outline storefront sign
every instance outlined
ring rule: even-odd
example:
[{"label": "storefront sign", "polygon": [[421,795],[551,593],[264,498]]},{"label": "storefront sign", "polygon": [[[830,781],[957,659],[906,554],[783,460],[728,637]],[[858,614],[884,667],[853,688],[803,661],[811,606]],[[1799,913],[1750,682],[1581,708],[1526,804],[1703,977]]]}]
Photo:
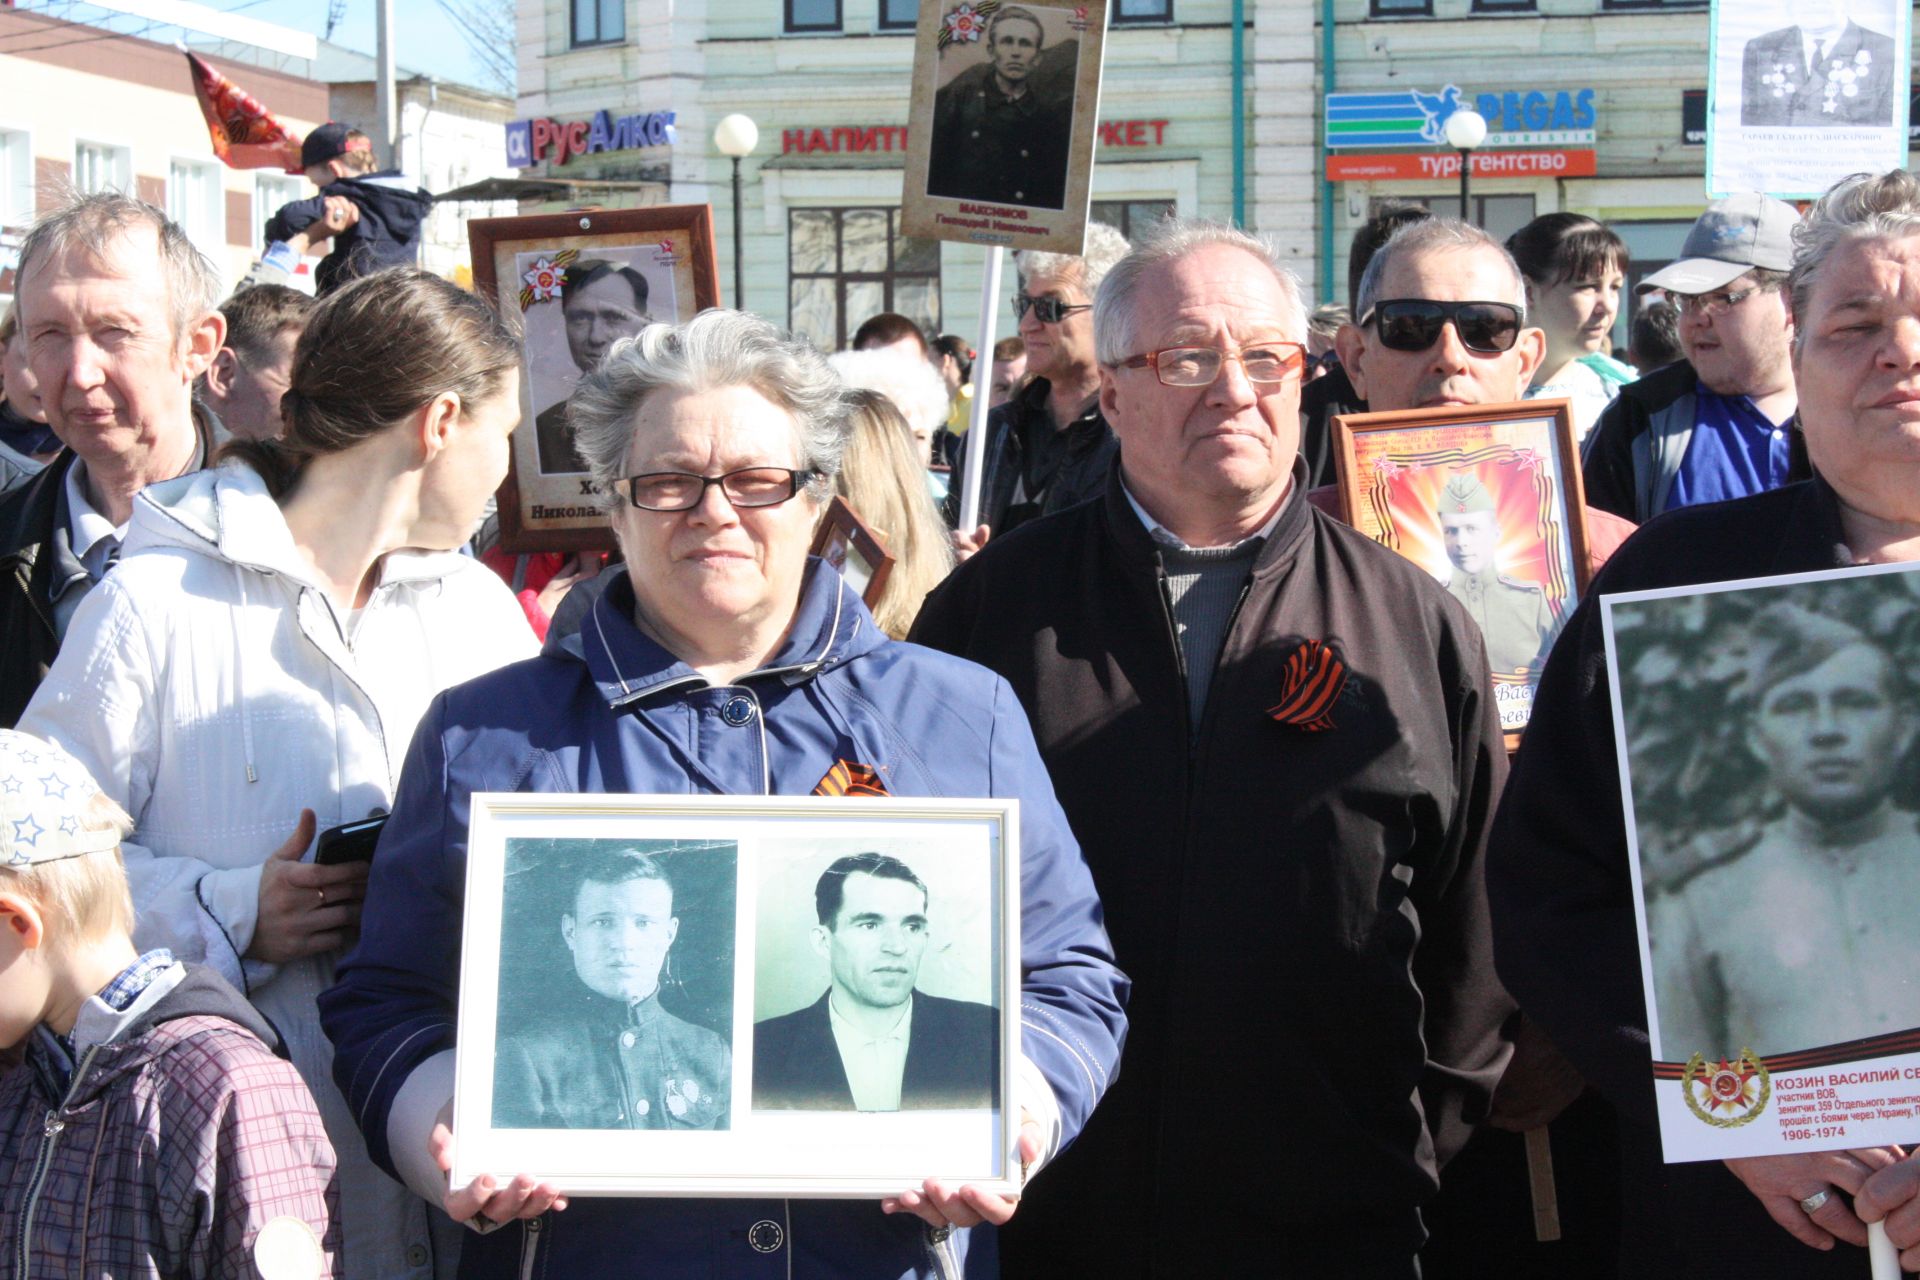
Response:
[{"label": "storefront sign", "polygon": [[563,166],[575,156],[669,144],[675,140],[675,112],[667,111],[617,116],[603,109],[588,120],[559,121],[543,118],[514,121],[506,126],[507,162],[522,169],[548,159]]},{"label": "storefront sign", "polygon": [[1688,146],[1704,146],[1706,141],[1707,121],[1706,90],[1683,90],[1682,107],[1682,144]]},{"label": "storefront sign", "polygon": [[[904,126],[856,125],[814,128],[800,127],[783,129],[782,134],[782,153],[787,154],[887,152],[905,152],[907,145],[907,130]],[[1132,148],[1162,145],[1170,120],[1110,120],[1099,124],[1098,142],[1101,147]]]},{"label": "storefront sign", "polygon": [[[1326,177],[1334,181],[1459,179],[1459,156],[1452,150],[1409,154],[1331,155],[1327,158]],[[1473,155],[1472,176],[1479,178],[1510,177],[1564,177],[1593,176],[1597,171],[1596,152],[1591,149],[1477,151]]]},{"label": "storefront sign", "polygon": [[1387,93],[1327,94],[1325,143],[1329,150],[1406,146],[1431,146],[1444,144],[1446,120],[1457,110],[1473,108],[1488,121],[1487,147],[1593,146],[1595,139],[1595,90],[1520,90],[1470,95],[1451,83],[1435,94],[1413,89]]}]

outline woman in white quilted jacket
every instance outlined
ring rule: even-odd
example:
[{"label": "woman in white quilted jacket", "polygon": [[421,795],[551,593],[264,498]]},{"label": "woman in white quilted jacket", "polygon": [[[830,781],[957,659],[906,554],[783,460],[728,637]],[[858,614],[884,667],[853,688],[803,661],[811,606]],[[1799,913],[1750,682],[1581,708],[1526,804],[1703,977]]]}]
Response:
[{"label": "woman in white quilted jacket", "polygon": [[315,831],[386,812],[418,717],[436,692],[534,652],[534,640],[506,586],[460,550],[506,471],[509,435],[520,419],[518,343],[484,301],[424,272],[390,271],[349,284],[317,306],[297,346],[279,440],[230,442],[220,466],[147,489],[137,498],[121,560],[77,611],[56,662],[19,726],[67,747],[136,819],[136,837],[124,846],[136,904],[138,944],[217,969],[274,1021],[318,1103],[339,1156],[345,1274],[360,1280],[425,1280],[454,1273],[458,1237],[429,1222],[446,1220],[373,1166],[333,1081],[315,1004],[358,925],[366,865],[322,867],[311,862]]}]

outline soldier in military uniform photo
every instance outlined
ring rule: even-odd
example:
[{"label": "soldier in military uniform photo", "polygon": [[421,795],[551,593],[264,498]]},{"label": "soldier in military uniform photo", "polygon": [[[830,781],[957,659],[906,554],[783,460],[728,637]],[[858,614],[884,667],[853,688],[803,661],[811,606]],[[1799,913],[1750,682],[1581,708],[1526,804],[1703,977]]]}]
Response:
[{"label": "soldier in military uniform photo", "polygon": [[[984,34],[987,61],[956,73],[935,94],[933,140],[926,191],[933,196],[1057,210],[1064,207],[1077,62],[1077,40],[1049,42],[1040,16],[1032,9],[1009,5],[994,12]],[[942,60],[963,57],[967,46],[957,43],[942,51]]]},{"label": "soldier in military uniform photo", "polygon": [[1496,553],[1501,534],[1493,497],[1472,472],[1459,472],[1448,482],[1441,494],[1437,514],[1446,554],[1454,569],[1445,589],[1465,606],[1483,631],[1493,672],[1509,675],[1524,671],[1536,680],[1557,629],[1545,592],[1538,585],[1498,573]]},{"label": "soldier in military uniform photo", "polygon": [[1789,14],[1796,24],[1750,39],[1744,48],[1741,85],[1741,125],[1746,126],[1824,127],[1892,124],[1897,63],[1894,42],[1889,36],[1851,22],[1848,0],[1796,0]]},{"label": "soldier in military uniform photo", "polygon": [[660,860],[638,849],[596,848],[576,861],[555,935],[570,951],[575,982],[548,994],[547,1005],[528,1027],[503,1008],[494,1089],[494,1126],[501,1128],[635,1129],[729,1129],[731,1049],[723,1035],[680,1018],[660,1005],[662,978],[680,931],[672,884]]},{"label": "soldier in military uniform photo", "polygon": [[[604,259],[580,258],[566,268],[560,303],[569,355],[580,374],[593,369],[617,340],[635,335],[654,320],[649,311],[650,286],[645,276],[632,266]],[[535,429],[540,469],[543,474],[583,473],[588,468],[575,449],[566,418],[568,399],[564,396],[536,414]]]}]

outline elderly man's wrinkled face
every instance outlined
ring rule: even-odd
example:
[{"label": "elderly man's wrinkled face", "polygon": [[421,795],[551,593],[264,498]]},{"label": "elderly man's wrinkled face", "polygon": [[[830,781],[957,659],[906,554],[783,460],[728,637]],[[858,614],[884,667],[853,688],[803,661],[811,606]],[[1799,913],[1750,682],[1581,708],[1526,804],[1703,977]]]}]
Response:
[{"label": "elderly man's wrinkled face", "polygon": [[[1299,444],[1299,377],[1253,384],[1240,361],[1228,359],[1209,386],[1164,386],[1151,367],[1101,369],[1101,409],[1121,442],[1124,473],[1137,498],[1171,528],[1215,522],[1222,514],[1276,504],[1286,491]],[[1298,306],[1269,266],[1242,249],[1215,243],[1145,270],[1136,287],[1129,356],[1179,346],[1204,346],[1235,353],[1270,342],[1305,343]]]},{"label": "elderly man's wrinkled face", "polygon": [[1495,548],[1500,534],[1494,513],[1483,511],[1459,513],[1441,512],[1439,522],[1447,557],[1460,572],[1472,575],[1493,567]]},{"label": "elderly man's wrinkled face", "polygon": [[1884,486],[1889,475],[1908,475],[1908,486],[1920,485],[1920,236],[1896,240],[1872,239],[1849,241],[1832,250],[1813,281],[1793,365],[1801,421],[1812,462],[1820,472],[1846,492]]},{"label": "elderly man's wrinkled face", "polygon": [[994,25],[988,52],[990,63],[1004,90],[1022,87],[1036,64],[1041,47],[1042,33],[1037,24],[1022,18],[1008,18]]},{"label": "elderly man's wrinkled face", "polygon": [[1829,824],[1861,816],[1877,807],[1892,790],[1896,771],[1914,740],[1915,724],[1911,710],[1897,703],[1892,694],[1888,659],[1877,647],[1861,643],[1843,649],[1815,667],[1770,686],[1761,695],[1754,715],[1752,740],[1767,766],[1774,786],[1794,808]]},{"label": "elderly man's wrinkled face", "polygon": [[637,877],[614,885],[589,880],[580,885],[572,911],[562,918],[562,935],[573,956],[576,974],[588,988],[605,997],[629,1004],[644,999],[657,989],[661,970],[679,925],[672,913],[672,889],[664,880]]},{"label": "elderly man's wrinkled face", "polygon": [[562,306],[569,351],[576,365],[583,371],[594,369],[617,340],[635,335],[652,320],[641,307],[631,281],[616,272],[601,276],[582,288],[564,293]]},{"label": "elderly man's wrinkled face", "polygon": [[1758,288],[1750,272],[1706,296],[1720,301],[1750,290],[1754,291],[1720,314],[1711,313],[1719,308],[1680,307],[1677,327],[1683,351],[1704,385],[1722,396],[1762,396],[1791,387],[1790,346],[1793,330],[1784,290]]},{"label": "elderly man's wrinkled face", "polygon": [[1052,322],[1041,321],[1038,307],[1029,307],[1017,322],[1019,334],[1025,345],[1025,368],[1032,376],[1062,381],[1084,370],[1089,376],[1096,365],[1096,349],[1089,292],[1081,285],[1078,267],[1060,272],[1034,272],[1021,278],[1019,289],[1032,299],[1050,299],[1077,309]]},{"label": "elderly man's wrinkled face", "polygon": [[[1447,323],[1431,345],[1420,351],[1395,350],[1382,344],[1375,326],[1344,325],[1336,343],[1354,386],[1372,411],[1519,401],[1544,355],[1544,336],[1538,328],[1523,328],[1510,350],[1487,353],[1467,349],[1453,323]],[[1482,301],[1522,304],[1525,300],[1514,273],[1491,246],[1402,253],[1389,261],[1379,280],[1378,299],[1416,299],[1445,302]]]},{"label": "elderly man's wrinkled face", "polygon": [[224,336],[224,320],[215,312],[175,334],[156,231],[139,226],[114,237],[100,257],[79,244],[35,260],[18,286],[21,327],[27,339],[29,360],[49,422],[63,442],[94,464],[155,443],[189,426],[192,382],[211,364]]},{"label": "elderly man's wrinkled face", "polygon": [[817,926],[814,931],[815,947],[827,954],[835,995],[874,1008],[896,1007],[912,995],[927,943],[928,921],[925,894],[911,881],[856,872],[844,877],[842,905],[831,928]]}]

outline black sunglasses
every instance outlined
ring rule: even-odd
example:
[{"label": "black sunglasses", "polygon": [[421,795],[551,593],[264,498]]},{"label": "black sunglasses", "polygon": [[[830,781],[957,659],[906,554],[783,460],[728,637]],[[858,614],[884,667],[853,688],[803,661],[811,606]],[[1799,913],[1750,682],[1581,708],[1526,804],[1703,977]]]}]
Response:
[{"label": "black sunglasses", "polygon": [[1383,346],[1403,352],[1423,352],[1438,340],[1446,324],[1452,323],[1464,348],[1474,353],[1489,354],[1504,353],[1513,347],[1523,323],[1520,308],[1510,303],[1486,301],[1445,302],[1422,299],[1394,299],[1379,302],[1360,318],[1360,326],[1375,325]]},{"label": "black sunglasses", "polygon": [[1069,314],[1091,309],[1091,304],[1068,304],[1056,298],[1048,297],[1033,298],[1022,293],[1015,295],[1012,305],[1017,319],[1023,318],[1029,310],[1033,310],[1039,321],[1046,324],[1057,324]]}]

